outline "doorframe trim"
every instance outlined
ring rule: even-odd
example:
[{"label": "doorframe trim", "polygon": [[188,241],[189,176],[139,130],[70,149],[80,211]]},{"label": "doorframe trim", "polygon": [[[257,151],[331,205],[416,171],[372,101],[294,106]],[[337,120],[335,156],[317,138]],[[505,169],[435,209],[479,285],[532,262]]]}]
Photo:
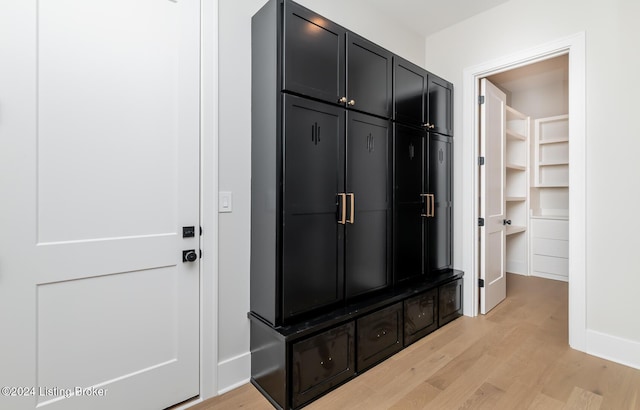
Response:
[{"label": "doorframe trim", "polygon": [[[203,231],[200,241],[203,257],[200,261],[200,394],[197,403],[218,395],[218,230],[218,140],[218,0],[200,0],[201,13],[200,44],[201,65],[200,70],[200,221]],[[190,401],[189,406],[195,403]]]},{"label": "doorframe trim", "polygon": [[585,351],[587,334],[586,317],[586,242],[585,232],[587,224],[586,213],[586,55],[585,32],[581,32],[535,47],[463,69],[463,103],[462,184],[463,204],[470,204],[462,210],[462,256],[463,271],[468,272],[468,280],[464,280],[464,315],[471,316],[478,316],[479,292],[478,284],[479,272],[479,243],[477,221],[479,214],[479,173],[477,162],[479,151],[478,109],[479,79],[494,74],[527,65],[561,55],[569,54],[569,132],[571,136],[569,147],[569,216],[569,341],[569,345],[574,349]]}]

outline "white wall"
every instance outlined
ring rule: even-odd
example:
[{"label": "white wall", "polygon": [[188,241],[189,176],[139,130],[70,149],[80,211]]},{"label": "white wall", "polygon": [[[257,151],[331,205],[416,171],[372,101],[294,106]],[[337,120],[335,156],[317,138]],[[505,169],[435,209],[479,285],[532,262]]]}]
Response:
[{"label": "white wall", "polygon": [[[219,191],[233,191],[233,213],[219,213],[219,303],[219,346],[218,391],[225,391],[240,383],[247,381],[250,376],[249,359],[249,327],[247,316],[249,310],[250,214],[250,148],[251,128],[250,119],[251,83],[251,59],[251,16],[267,1],[263,0],[219,0],[219,185]],[[390,25],[383,15],[377,15],[371,10],[354,9],[349,2],[338,0],[302,0],[298,2],[311,9],[403,57],[419,64],[424,60],[424,40],[396,25]]]},{"label": "white wall", "polygon": [[[640,137],[636,121],[640,83],[635,79],[640,69],[640,55],[637,51],[637,40],[640,36],[637,20],[640,15],[640,2],[633,0],[537,0],[513,0],[429,37],[424,44],[430,67],[455,84],[455,116],[456,143],[454,152],[455,170],[455,198],[462,198],[461,152],[463,144],[470,144],[472,135],[459,135],[462,128],[462,82],[464,69],[584,31],[586,38],[586,217],[586,310],[587,344],[605,356],[617,347],[624,346],[632,350],[636,366],[640,366],[640,322],[636,318],[638,291],[640,284],[636,255],[638,250],[636,235],[640,230],[640,219],[637,215],[640,193],[636,179],[640,172],[640,162],[637,158],[640,147]],[[458,223],[454,231],[455,249],[460,248],[463,235],[471,235],[473,231],[465,232]],[[470,204],[456,202],[454,216],[458,222]],[[458,252],[455,262],[457,267],[465,269]]]}]

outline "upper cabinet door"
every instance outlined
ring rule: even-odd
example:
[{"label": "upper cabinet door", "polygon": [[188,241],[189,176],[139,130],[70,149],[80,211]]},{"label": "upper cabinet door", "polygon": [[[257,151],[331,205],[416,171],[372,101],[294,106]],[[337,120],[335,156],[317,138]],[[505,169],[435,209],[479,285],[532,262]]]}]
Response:
[{"label": "upper cabinet door", "polygon": [[427,122],[429,124],[429,131],[449,136],[453,136],[453,108],[452,104],[453,98],[453,85],[450,83],[434,75],[429,75],[428,88],[428,117]]},{"label": "upper cabinet door", "polygon": [[394,56],[393,115],[393,119],[399,122],[421,126],[425,124],[426,110],[426,105],[427,83],[428,75],[426,71],[415,65],[401,58]]},{"label": "upper cabinet door", "polygon": [[283,65],[283,89],[304,95],[335,103],[345,96],[345,29],[321,16],[293,2],[287,1],[284,4]]},{"label": "upper cabinet door", "polygon": [[347,84],[346,103],[348,108],[352,108],[367,113],[391,119],[392,85],[392,54],[386,50],[353,33],[348,32],[347,37]]}]

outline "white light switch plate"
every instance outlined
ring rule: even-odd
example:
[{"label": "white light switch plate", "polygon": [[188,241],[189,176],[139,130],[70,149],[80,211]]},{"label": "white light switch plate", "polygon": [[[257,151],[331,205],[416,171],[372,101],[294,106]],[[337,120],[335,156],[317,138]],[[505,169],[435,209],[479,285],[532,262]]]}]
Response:
[{"label": "white light switch plate", "polygon": [[221,213],[232,212],[232,192],[228,191],[220,191],[219,194],[219,212]]}]

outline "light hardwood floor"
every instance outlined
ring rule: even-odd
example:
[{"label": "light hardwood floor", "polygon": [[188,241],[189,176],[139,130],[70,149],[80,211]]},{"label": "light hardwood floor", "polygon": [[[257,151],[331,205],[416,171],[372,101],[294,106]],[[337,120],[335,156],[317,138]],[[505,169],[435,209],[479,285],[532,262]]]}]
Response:
[{"label": "light hardwood floor", "polygon": [[[567,327],[567,283],[509,274],[507,282],[507,299],[486,315],[474,318],[462,317],[433,333],[309,405],[306,409],[580,409],[640,409],[640,371],[570,349],[568,345]],[[272,409],[271,405],[250,383],[230,392],[192,407],[197,410],[240,409]]]}]

